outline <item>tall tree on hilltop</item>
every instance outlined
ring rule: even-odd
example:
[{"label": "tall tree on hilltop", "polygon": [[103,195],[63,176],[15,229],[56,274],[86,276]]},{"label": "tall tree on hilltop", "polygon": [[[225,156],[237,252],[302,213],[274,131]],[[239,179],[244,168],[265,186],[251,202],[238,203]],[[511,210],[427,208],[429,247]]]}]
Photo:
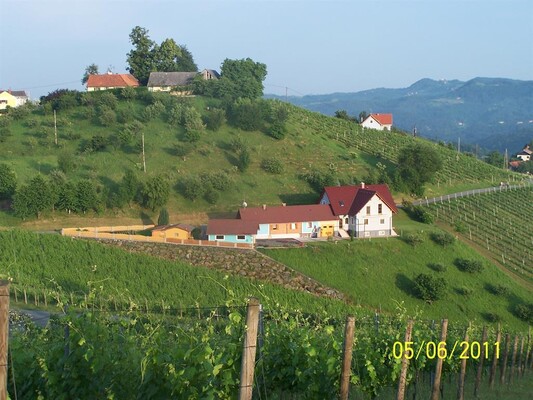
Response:
[{"label": "tall tree on hilltop", "polygon": [[177,44],[174,39],[168,38],[164,40],[160,45],[150,39],[147,29],[136,26],[129,35],[130,41],[134,47],[127,55],[128,71],[132,74],[139,80],[141,84],[146,85],[151,71],[170,72],[177,72],[181,71],[194,72],[198,70],[192,55],[186,46]]},{"label": "tall tree on hilltop", "polygon": [[150,72],[153,71],[154,64],[153,57],[153,51],[155,44],[148,36],[148,30],[139,26],[136,26],[129,35],[130,41],[134,48],[127,55],[127,61],[130,66],[126,69],[139,80],[142,85],[146,85]]},{"label": "tall tree on hilltop", "polygon": [[93,63],[86,67],[85,72],[81,81],[84,86],[87,82],[90,75],[95,75],[99,74],[99,67],[95,64]]},{"label": "tall tree on hilltop", "polygon": [[233,98],[244,98],[255,99],[263,96],[263,82],[267,74],[267,68],[266,64],[255,62],[249,58],[238,60],[225,59],[221,67],[221,79],[217,84],[224,89],[220,97],[229,96]]}]

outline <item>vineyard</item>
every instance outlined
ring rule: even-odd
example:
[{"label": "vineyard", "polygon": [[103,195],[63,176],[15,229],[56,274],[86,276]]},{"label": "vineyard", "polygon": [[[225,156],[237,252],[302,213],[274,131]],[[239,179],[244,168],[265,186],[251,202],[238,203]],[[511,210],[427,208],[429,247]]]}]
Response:
[{"label": "vineyard", "polygon": [[[171,309],[162,314],[140,312],[134,309],[110,312],[96,308],[83,313],[73,310],[53,318],[46,328],[40,328],[23,318],[13,318],[11,326],[8,385],[11,398],[26,399],[72,399],[116,399],[234,399],[241,388],[240,376],[246,315],[245,307],[230,299],[221,307],[206,308],[199,318],[183,316]],[[451,325],[447,329],[438,321],[426,321],[415,318],[408,340],[408,319],[402,309],[393,317],[357,317],[355,323],[355,338],[349,366],[350,399],[393,398],[402,375],[407,383],[406,398],[427,398],[432,389],[446,398],[456,398],[458,377],[466,381],[464,398],[473,398],[474,392],[483,399],[526,399],[531,392],[531,337],[488,329],[474,324],[468,327]],[[253,399],[330,399],[338,397],[343,355],[344,321],[275,307],[261,311],[257,323],[257,346],[253,385]],[[411,360],[402,373],[402,360],[405,354]],[[463,341],[471,345],[465,351]],[[437,371],[439,362],[442,376]]]},{"label": "vineyard", "polygon": [[497,262],[528,281],[533,283],[533,226],[530,221],[533,214],[533,187],[527,186],[522,188],[497,189],[493,192],[454,199],[444,199],[428,205],[428,208],[438,221],[446,223],[488,253]]},{"label": "vineyard", "polygon": [[476,187],[490,186],[500,182],[515,182],[526,179],[518,174],[500,169],[479,161],[475,157],[464,154],[432,142],[403,134],[362,128],[357,124],[341,119],[329,117],[321,114],[308,111],[294,106],[290,106],[292,120],[296,129],[303,131],[310,130],[312,134],[320,136],[326,135],[327,139],[333,139],[350,149],[353,157],[363,156],[359,152],[396,164],[400,150],[407,145],[423,142],[435,147],[441,155],[443,162],[443,169],[437,173],[436,181],[429,193],[435,195],[457,191],[465,187],[471,188]]}]

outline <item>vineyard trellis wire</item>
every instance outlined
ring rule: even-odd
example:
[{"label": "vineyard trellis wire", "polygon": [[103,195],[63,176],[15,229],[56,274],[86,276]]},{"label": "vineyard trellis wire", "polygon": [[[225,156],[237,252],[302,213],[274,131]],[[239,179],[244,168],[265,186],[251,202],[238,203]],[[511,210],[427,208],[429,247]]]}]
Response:
[{"label": "vineyard trellis wire", "polygon": [[[228,304],[216,307],[200,307],[206,311],[199,316],[194,314],[196,307],[191,307],[192,314],[146,312],[137,310],[114,311],[104,310],[71,310],[65,315],[54,318],[44,330],[24,321],[13,322],[11,350],[14,364],[10,367],[16,379],[20,398],[39,391],[47,397],[64,398],[64,393],[95,398],[110,394],[120,398],[199,398],[233,398],[238,391],[241,342],[245,330],[244,321],[245,309],[243,305]],[[258,353],[255,364],[254,398],[332,398],[332,393],[338,393],[341,370],[341,354],[344,326],[343,322],[297,311],[271,309],[262,311],[258,331]],[[402,364],[400,357],[394,355],[396,344],[402,340],[407,318],[401,313],[395,316],[377,315],[356,319],[351,382],[352,389],[374,396],[397,382]],[[424,343],[437,343],[440,337],[439,322],[415,319],[412,334],[413,347],[425,350],[411,359],[409,393],[420,393],[431,384],[436,361],[424,348]],[[519,379],[531,369],[531,337],[502,332],[507,339],[498,364],[506,382]],[[443,358],[443,378],[455,376],[460,370],[459,357]],[[448,349],[464,338],[465,326],[452,326],[448,329],[447,344]],[[472,341],[481,341],[482,326],[471,325],[468,331]],[[485,378],[494,373],[491,352],[481,373]],[[493,327],[486,331],[491,348],[497,333]],[[471,371],[477,370],[480,360],[471,358],[467,361]],[[514,343],[523,343],[503,353],[515,336]]]},{"label": "vineyard trellis wire", "polygon": [[463,235],[491,255],[492,259],[525,279],[533,281],[533,226],[528,222],[533,212],[533,187],[530,183],[517,186],[503,186],[481,191],[470,191],[461,196],[450,195],[418,202],[417,204],[426,205],[436,219],[453,227]]}]

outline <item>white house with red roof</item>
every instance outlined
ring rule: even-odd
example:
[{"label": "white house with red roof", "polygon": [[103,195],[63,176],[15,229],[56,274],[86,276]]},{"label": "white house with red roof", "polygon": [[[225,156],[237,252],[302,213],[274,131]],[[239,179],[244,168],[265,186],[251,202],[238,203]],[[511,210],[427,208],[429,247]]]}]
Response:
[{"label": "white house with red roof", "polygon": [[93,75],[89,75],[87,82],[87,92],[94,91],[105,90],[112,89],[130,87],[136,87],[140,86],[139,82],[133,75],[129,74],[114,74],[110,72],[105,74]]},{"label": "white house with red roof", "polygon": [[530,147],[529,145],[526,145],[521,152],[520,152],[515,156],[523,161],[529,161],[532,159],[533,151]]},{"label": "white house with red roof", "polygon": [[348,232],[352,232],[355,237],[373,237],[392,236],[396,234],[393,229],[392,220],[393,214],[397,213],[397,208],[387,185],[383,184],[371,185],[366,185],[363,183],[359,186],[340,186],[326,187],[323,192],[319,200],[319,204],[330,205],[334,214],[339,219],[339,234],[342,238],[348,236]]},{"label": "white house with red roof", "polygon": [[391,130],[392,128],[393,118],[392,114],[387,114],[373,113],[368,116],[365,120],[360,123],[363,128],[367,128],[379,130]]}]

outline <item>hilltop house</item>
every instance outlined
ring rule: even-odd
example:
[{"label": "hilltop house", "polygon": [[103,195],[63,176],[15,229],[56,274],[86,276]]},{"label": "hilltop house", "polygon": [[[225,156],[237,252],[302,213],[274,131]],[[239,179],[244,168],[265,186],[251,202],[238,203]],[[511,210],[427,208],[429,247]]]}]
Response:
[{"label": "hilltop house", "polygon": [[238,211],[237,219],[214,219],[209,221],[207,228],[207,233],[209,240],[234,242],[255,243],[255,239],[271,239],[325,237],[333,236],[338,227],[338,222],[328,205],[317,205],[269,206],[242,208]]},{"label": "hilltop house", "polygon": [[388,236],[395,235],[392,224],[392,217],[397,211],[394,201],[387,185],[383,184],[371,185],[366,185],[362,182],[360,186],[334,186],[325,188],[319,200],[319,204],[330,205],[334,214],[338,220],[338,232],[341,237],[347,237],[349,232],[353,233],[354,237],[361,237]]},{"label": "hilltop house", "polygon": [[151,230],[151,237],[156,237],[168,239],[170,238],[179,239],[191,239],[194,226],[189,225],[185,224],[173,224],[169,225],[163,225],[157,226]]},{"label": "hilltop house", "polygon": [[379,130],[391,130],[392,128],[393,119],[392,114],[380,114],[374,113],[376,114],[370,114],[365,120],[360,123],[363,128],[367,128]]},{"label": "hilltop house", "polygon": [[[191,85],[193,81],[197,76],[201,76],[205,80],[219,79],[220,75],[217,71],[209,69],[205,69],[201,72],[151,72],[149,78],[147,85],[149,91],[157,92],[158,91],[169,91],[174,88],[185,87]],[[192,94],[191,90],[186,90],[180,93],[188,95]]]},{"label": "hilltop house", "polygon": [[526,145],[521,152],[516,155],[517,158],[519,158],[523,161],[530,161],[532,158],[533,150],[531,150],[529,145]]},{"label": "hilltop house", "polygon": [[87,92],[95,91],[112,89],[130,87],[136,87],[140,86],[139,82],[133,75],[129,74],[114,74],[110,72],[105,74],[95,75],[89,75],[87,82]]},{"label": "hilltop house", "polygon": [[0,110],[5,110],[8,106],[12,108],[18,107],[24,104],[28,101],[28,97],[25,91],[12,91],[11,89],[5,90],[0,90]]}]

